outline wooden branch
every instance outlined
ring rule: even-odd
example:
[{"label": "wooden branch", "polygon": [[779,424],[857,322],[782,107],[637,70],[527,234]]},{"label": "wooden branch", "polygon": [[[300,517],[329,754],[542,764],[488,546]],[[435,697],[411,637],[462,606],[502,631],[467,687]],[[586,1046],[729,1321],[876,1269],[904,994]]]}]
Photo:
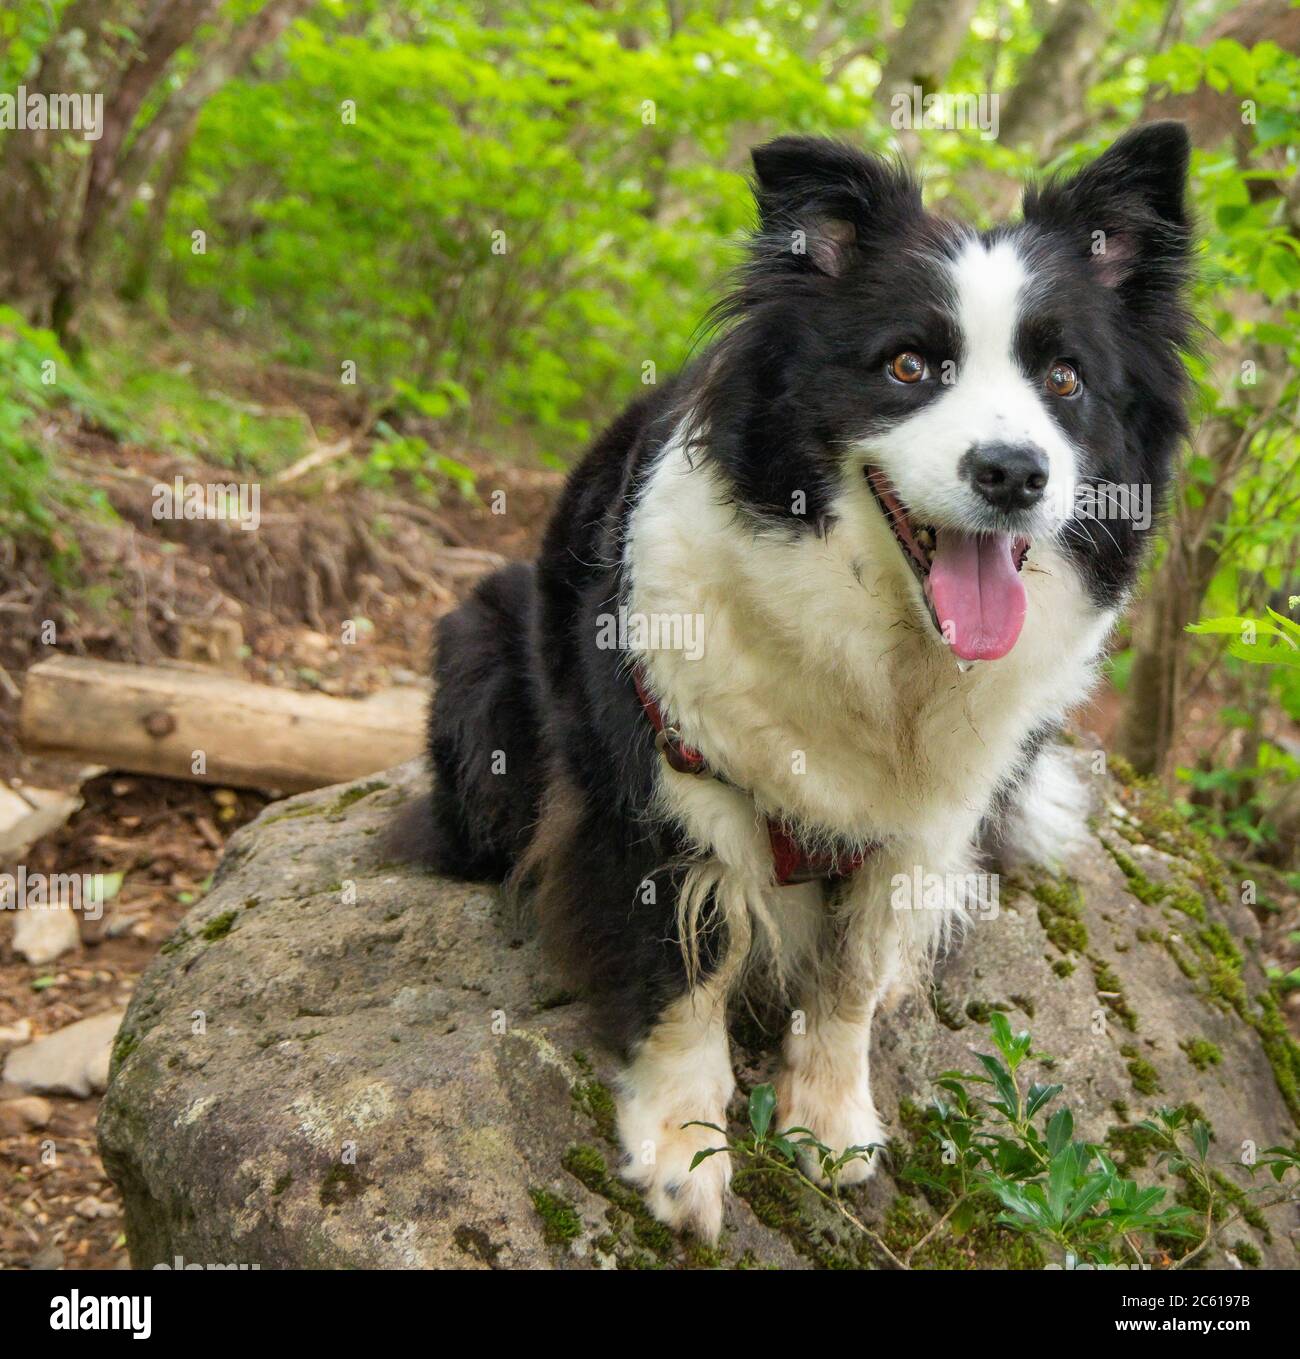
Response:
[{"label": "wooden branch", "polygon": [[352,452],[355,441],[350,435],[327,444],[319,444],[304,456],[275,475],[273,479],[275,484],[282,485],[297,479],[307,473],[347,456]]},{"label": "wooden branch", "polygon": [[27,670],[20,716],[20,737],[28,752],[62,756],[111,768],[206,783],[297,792],[374,773],[418,755],[423,747],[426,698],[419,690],[389,690],[360,701],[259,685],[201,668],[132,665],[59,655]]}]

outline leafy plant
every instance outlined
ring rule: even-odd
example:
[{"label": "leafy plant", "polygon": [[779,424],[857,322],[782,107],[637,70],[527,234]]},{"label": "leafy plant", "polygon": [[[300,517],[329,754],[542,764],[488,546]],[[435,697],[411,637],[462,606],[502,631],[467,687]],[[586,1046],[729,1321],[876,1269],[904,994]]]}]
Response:
[{"label": "leafy plant", "polygon": [[[943,1072],[925,1129],[939,1155],[916,1155],[896,1171],[899,1180],[923,1188],[944,1206],[938,1219],[899,1254],[844,1201],[838,1182],[845,1165],[880,1154],[881,1146],[852,1147],[836,1154],[806,1128],[773,1129],[777,1095],[772,1084],[755,1086],[748,1101],[749,1132],[736,1139],[714,1124],[696,1124],[724,1134],[725,1145],[697,1152],[691,1169],[722,1150],[783,1176],[800,1178],[901,1268],[909,1268],[916,1254],[946,1231],[962,1228],[976,1199],[991,1194],[1000,1207],[995,1225],[1032,1238],[1062,1262],[1099,1265],[1167,1263],[1155,1241],[1188,1240],[1191,1247],[1174,1265],[1185,1265],[1247,1212],[1252,1200],[1210,1165],[1210,1126],[1189,1110],[1163,1108],[1137,1126],[1150,1135],[1159,1152],[1158,1161],[1193,1186],[1206,1205],[1203,1224],[1192,1206],[1165,1202],[1169,1190],[1127,1177],[1103,1146],[1074,1138],[1075,1118],[1068,1105],[1048,1111],[1063,1089],[1061,1083],[1025,1082],[1021,1068],[1036,1058],[1029,1032],[1013,1032],[1005,1015],[994,1011],[989,1024],[994,1053],[977,1054],[980,1072]],[[1284,1192],[1272,1202],[1300,1202],[1300,1155],[1293,1148],[1269,1147],[1248,1170],[1252,1176],[1265,1169]],[[808,1179],[800,1166],[810,1161],[823,1179]]]},{"label": "leafy plant", "polygon": [[[14,309],[0,305],[0,533],[48,540],[55,530],[54,507],[58,499],[78,496],[77,487],[59,478],[47,434],[42,429],[42,418],[63,406],[73,408],[89,423],[112,428],[117,422],[107,403],[100,399],[79,375],[51,332],[29,325]],[[75,546],[70,541],[62,548],[70,556]]]}]

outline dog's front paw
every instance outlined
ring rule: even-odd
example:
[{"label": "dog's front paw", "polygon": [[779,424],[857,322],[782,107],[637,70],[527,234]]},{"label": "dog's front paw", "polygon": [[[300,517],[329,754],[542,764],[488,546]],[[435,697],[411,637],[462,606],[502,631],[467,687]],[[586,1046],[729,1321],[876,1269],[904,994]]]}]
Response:
[{"label": "dog's front paw", "polygon": [[[854,1088],[833,1092],[818,1087],[795,1072],[786,1072],[778,1088],[778,1114],[782,1128],[806,1127],[837,1158],[849,1148],[862,1148],[859,1154],[845,1162],[834,1175],[839,1185],[862,1183],[871,1176],[881,1155],[886,1137],[865,1082]],[[800,1164],[807,1175],[819,1183],[826,1183],[828,1179],[818,1154],[804,1148],[800,1153]]]},{"label": "dog's front paw", "polygon": [[[731,1176],[730,1155],[720,1150],[691,1170],[692,1161],[699,1151],[724,1145],[724,1135],[705,1127],[681,1127],[678,1118],[658,1118],[645,1104],[633,1100],[619,1109],[619,1131],[625,1154],[622,1169],[623,1177],[642,1190],[653,1216],[678,1231],[689,1231],[709,1243],[716,1240],[721,1230],[725,1200]],[[706,1119],[721,1124],[724,1116]]]}]

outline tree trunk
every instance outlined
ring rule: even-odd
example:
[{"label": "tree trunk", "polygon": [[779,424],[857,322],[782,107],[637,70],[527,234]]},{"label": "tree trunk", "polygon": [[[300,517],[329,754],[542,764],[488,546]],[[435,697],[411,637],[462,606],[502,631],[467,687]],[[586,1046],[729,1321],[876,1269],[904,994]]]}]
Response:
[{"label": "tree trunk", "polygon": [[[1118,737],[1118,748],[1140,772],[1166,778],[1190,668],[1191,646],[1185,625],[1199,618],[1205,594],[1219,562],[1211,541],[1212,528],[1227,516],[1239,470],[1249,453],[1249,440],[1240,445],[1241,429],[1224,420],[1199,431],[1199,442],[1208,450],[1212,465],[1228,469],[1194,516],[1186,512],[1172,513],[1167,531],[1168,555],[1154,575],[1133,638],[1134,657]],[[1185,119],[1196,144],[1213,149],[1230,137],[1243,164],[1251,145],[1237,135],[1242,130],[1238,97],[1203,87],[1190,94],[1148,104],[1144,119],[1176,116]],[[1251,0],[1226,15],[1201,37],[1203,43],[1230,36],[1246,44],[1270,39],[1293,51],[1300,47],[1300,13],[1285,0]],[[1234,368],[1248,353],[1223,356],[1223,370]],[[1293,200],[1287,207],[1294,224],[1300,217],[1300,204]],[[1267,354],[1255,354],[1261,373],[1270,372]],[[1260,304],[1258,319],[1271,319],[1268,308]],[[1262,392],[1257,400],[1266,407],[1268,399]]]},{"label": "tree trunk", "polygon": [[[195,55],[193,71],[182,85],[167,94],[152,118],[123,146],[100,198],[89,204],[80,231],[84,276],[90,275],[112,233],[150,175],[161,165],[153,204],[162,196],[162,216],[200,113],[214,94],[239,73],[259,50],[277,40],[291,22],[306,9],[311,0],[271,0],[264,8],[233,30],[228,28],[215,35]],[[151,204],[150,221],[156,215]]]},{"label": "tree trunk", "polygon": [[72,0],[58,33],[45,50],[27,89],[42,96],[84,90],[103,93],[102,123],[87,157],[74,149],[69,132],[10,132],[0,151],[0,293],[37,323],[52,326],[66,343],[75,348],[77,315],[89,271],[119,213],[154,169],[187,136],[203,104],[263,45],[277,38],[308,0],[272,0],[235,29],[225,28],[200,55],[188,80],[164,99],[154,119],[130,138],[140,112],[179,51],[221,8],[222,0]]},{"label": "tree trunk", "polygon": [[189,124],[160,154],[166,157],[161,171],[157,177],[145,215],[128,250],[128,257],[118,292],[124,301],[135,302],[145,295],[164,233],[170,198],[185,166],[193,133],[197,113]]},{"label": "tree trunk", "polygon": [[1063,0],[1056,17],[1024,65],[1001,118],[999,140],[1009,145],[1027,144],[1042,158],[1070,132],[1075,119],[1083,111],[1088,77],[1095,64],[1112,21],[1092,0]]},{"label": "tree trunk", "polygon": [[[48,130],[14,130],[8,131],[0,142],[0,295],[38,324],[50,325],[55,294],[75,273],[74,245],[76,220],[72,212],[83,191],[89,160],[75,145],[82,134]],[[114,0],[74,0],[64,14],[59,32],[50,40],[35,69],[24,83],[28,94],[45,98],[61,93],[103,91],[111,81],[117,54],[107,34],[138,20],[142,4]]]},{"label": "tree trunk", "polygon": [[892,97],[900,91],[909,92],[917,85],[926,93],[938,90],[951,69],[967,36],[978,0],[913,0],[903,29],[891,46],[884,65],[876,97],[887,111]]}]

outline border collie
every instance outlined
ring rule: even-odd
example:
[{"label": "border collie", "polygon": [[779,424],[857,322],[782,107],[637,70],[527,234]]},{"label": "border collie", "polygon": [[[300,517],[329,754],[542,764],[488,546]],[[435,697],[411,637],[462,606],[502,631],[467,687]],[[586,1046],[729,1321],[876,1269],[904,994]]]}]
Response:
[{"label": "border collie", "polygon": [[[624,411],[570,476],[535,565],[513,564],[486,580],[439,628],[430,745],[435,770],[433,859],[445,873],[506,882],[528,899],[550,957],[592,1002],[605,1034],[626,1057],[617,1099],[625,1171],[663,1222],[716,1238],[730,1174],[726,1153],[690,1164],[717,1136],[691,1122],[723,1124],[734,1089],[727,1014],[761,994],[785,1007],[779,1123],[808,1128],[834,1150],[884,1142],[869,1083],[870,1025],[880,1001],[918,982],[960,912],[900,899],[895,885],[923,874],[963,881],[987,844],[1045,863],[1079,835],[1085,799],[1051,738],[1089,689],[1100,653],[1139,568],[1150,518],[1079,511],[1080,491],[1134,486],[1158,505],[1185,429],[1190,237],[1184,198],[1189,146],[1181,125],[1159,122],[1131,131],[1079,173],[1026,191],[1022,222],[982,232],[929,214],[914,178],[896,165],[831,140],[787,136],[753,151],[758,225],[734,290],[715,310],[719,336],[685,371]],[[842,1180],[865,1178],[874,1158],[849,1162]]]}]

